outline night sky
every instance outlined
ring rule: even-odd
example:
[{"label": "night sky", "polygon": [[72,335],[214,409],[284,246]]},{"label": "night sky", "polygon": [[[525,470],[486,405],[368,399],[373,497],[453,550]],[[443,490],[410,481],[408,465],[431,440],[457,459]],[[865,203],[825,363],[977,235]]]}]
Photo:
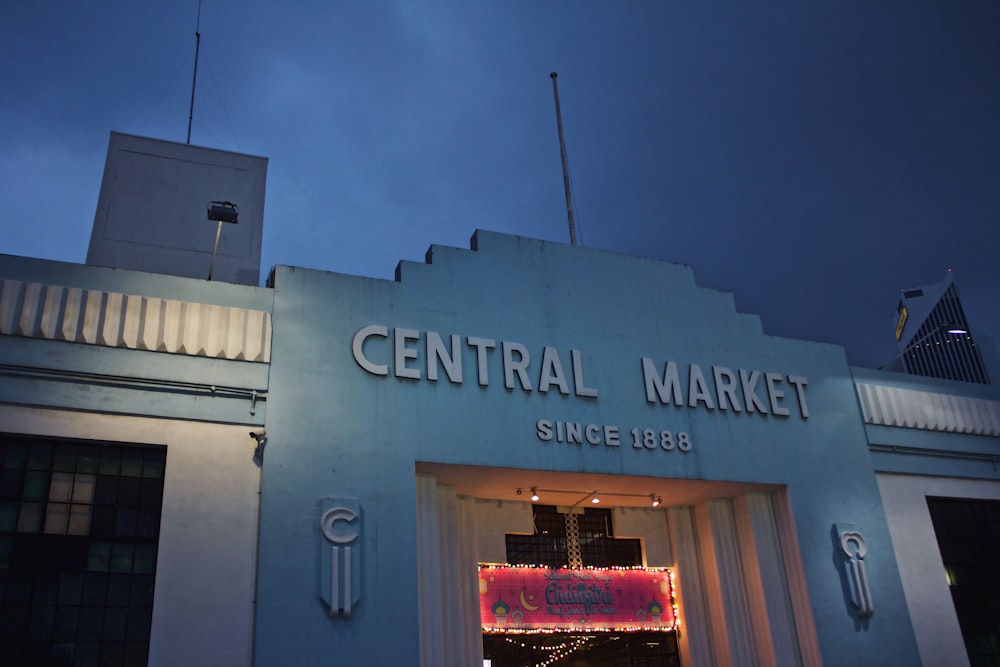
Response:
[{"label": "night sky", "polygon": [[[900,289],[938,282],[953,268],[972,326],[1000,335],[1000,1],[631,2],[495,0],[273,2],[202,0],[200,62],[191,143],[269,157],[262,270],[279,263],[390,279],[399,259],[420,261],[430,243],[466,247],[475,228],[569,242],[550,72],[556,70],[582,245],[690,264],[700,285],[733,291],[739,310],[760,314],[766,333],[842,344],[852,364],[875,367],[893,355],[895,303]],[[0,0],[0,253],[84,262],[111,130],[182,142],[186,138],[198,2]]]}]

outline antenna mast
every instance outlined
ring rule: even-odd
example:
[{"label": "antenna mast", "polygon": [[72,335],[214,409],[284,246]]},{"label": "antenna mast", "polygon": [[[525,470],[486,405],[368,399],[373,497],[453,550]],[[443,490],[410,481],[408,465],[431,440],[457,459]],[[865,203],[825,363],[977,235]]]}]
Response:
[{"label": "antenna mast", "polygon": [[577,236],[575,223],[569,174],[567,154],[563,131],[557,84],[557,73],[553,72],[549,74],[552,80],[555,103],[563,176],[567,209],[570,239],[570,244],[574,246],[577,245]]},{"label": "antenna mast", "polygon": [[189,119],[187,131],[187,144],[190,144],[193,116],[193,112],[199,55],[200,45],[200,24],[201,0],[199,0],[198,7],[198,13],[196,23],[196,47],[190,104],[189,113]]}]

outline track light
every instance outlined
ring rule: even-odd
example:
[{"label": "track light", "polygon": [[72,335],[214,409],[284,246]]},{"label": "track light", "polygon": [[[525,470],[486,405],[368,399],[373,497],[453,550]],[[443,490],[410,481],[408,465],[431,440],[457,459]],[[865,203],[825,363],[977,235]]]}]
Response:
[{"label": "track light", "polygon": [[650,498],[652,502],[652,506],[654,507],[658,507],[662,502],[662,497],[658,496],[651,495]]},{"label": "track light", "polygon": [[532,487],[531,492],[531,499],[533,502],[537,502],[539,500],[539,496],[537,492],[537,488],[536,487]]},{"label": "track light", "polygon": [[592,504],[599,504],[600,502],[597,491],[593,492],[593,496],[592,501],[591,499]]}]

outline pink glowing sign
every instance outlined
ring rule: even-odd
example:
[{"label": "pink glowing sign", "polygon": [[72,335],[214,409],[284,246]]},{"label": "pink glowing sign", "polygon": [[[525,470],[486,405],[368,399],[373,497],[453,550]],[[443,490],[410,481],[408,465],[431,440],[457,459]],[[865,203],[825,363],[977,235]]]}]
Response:
[{"label": "pink glowing sign", "polygon": [[539,567],[481,566],[479,570],[480,607],[483,630],[487,632],[511,632],[539,630],[669,630],[675,627],[673,590],[669,569],[552,569]]}]

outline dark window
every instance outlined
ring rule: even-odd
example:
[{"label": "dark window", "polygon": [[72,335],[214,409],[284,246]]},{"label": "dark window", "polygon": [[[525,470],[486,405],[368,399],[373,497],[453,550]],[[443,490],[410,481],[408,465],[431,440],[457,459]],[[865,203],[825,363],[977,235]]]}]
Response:
[{"label": "dark window", "polygon": [[4,665],[130,666],[147,664],[154,580],[166,452],[166,447],[38,439],[0,434],[0,654]]},{"label": "dark window", "polygon": [[995,667],[1000,664],[1000,571],[997,566],[1000,549],[1000,505],[998,501],[928,498],[928,505],[971,667]]},{"label": "dark window", "polygon": [[[544,505],[533,505],[535,534],[531,535],[506,534],[507,560],[509,564],[545,565],[551,567],[566,567],[568,563],[566,536],[566,515],[558,512],[556,506]],[[593,567],[633,566],[643,565],[639,539],[614,539],[610,510],[585,508],[578,520],[581,555],[584,566]]]}]

